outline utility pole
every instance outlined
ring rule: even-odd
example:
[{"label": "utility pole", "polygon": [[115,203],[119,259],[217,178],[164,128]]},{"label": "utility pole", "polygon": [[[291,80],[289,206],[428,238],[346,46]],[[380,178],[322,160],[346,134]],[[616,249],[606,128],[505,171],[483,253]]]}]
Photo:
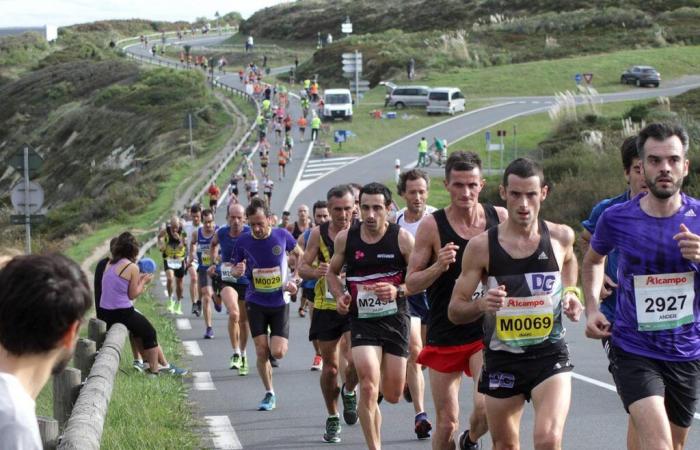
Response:
[{"label": "utility pole", "polygon": [[25,224],[26,240],[25,251],[27,255],[31,255],[31,213],[29,203],[29,195],[30,188],[29,181],[29,148],[25,145],[23,159],[24,157],[24,172],[25,204]]},{"label": "utility pole", "polygon": [[188,112],[188,120],[189,134],[189,138],[190,154],[192,159],[194,160],[193,138],[192,129],[192,114]]}]

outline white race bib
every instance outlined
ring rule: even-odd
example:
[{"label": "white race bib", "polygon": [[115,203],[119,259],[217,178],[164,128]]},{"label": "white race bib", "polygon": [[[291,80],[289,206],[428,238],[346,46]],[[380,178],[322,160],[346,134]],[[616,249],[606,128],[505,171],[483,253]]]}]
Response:
[{"label": "white race bib", "polygon": [[477,287],[472,296],[472,301],[474,301],[484,297],[486,294],[487,290],[481,282],[480,281]]},{"label": "white race bib", "polygon": [[695,296],[693,271],[684,273],[678,273],[634,276],[634,293],[639,331],[653,331],[673,329],[694,321],[694,312],[693,307]]},{"label": "white race bib", "polygon": [[237,283],[238,281],[237,277],[233,276],[234,265],[230,263],[221,263],[221,279],[226,282],[233,283]]},{"label": "white race bib", "polygon": [[393,315],[397,313],[398,309],[396,301],[392,300],[378,300],[374,285],[357,285],[357,296],[358,318],[362,319],[369,318],[374,318]]},{"label": "white race bib", "polygon": [[178,270],[182,267],[183,263],[182,259],[168,258],[166,260],[167,269]]}]

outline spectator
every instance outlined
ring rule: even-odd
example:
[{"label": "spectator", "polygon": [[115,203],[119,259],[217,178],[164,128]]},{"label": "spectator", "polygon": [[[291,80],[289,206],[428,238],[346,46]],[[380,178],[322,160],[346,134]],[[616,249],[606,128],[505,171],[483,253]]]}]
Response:
[{"label": "spectator", "polygon": [[42,445],[35,410],[36,398],[51,375],[61,372],[68,364],[74,351],[81,320],[92,304],[90,289],[86,277],[76,263],[60,254],[18,256],[9,261],[0,271],[0,284],[3,288],[0,292],[0,449],[42,450]]}]

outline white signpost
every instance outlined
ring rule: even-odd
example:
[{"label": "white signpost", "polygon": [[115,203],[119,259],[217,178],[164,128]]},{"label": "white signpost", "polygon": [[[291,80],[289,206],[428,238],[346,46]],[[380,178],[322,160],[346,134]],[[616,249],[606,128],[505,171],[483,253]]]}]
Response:
[{"label": "white signpost", "polygon": [[357,51],[353,53],[342,53],[343,76],[350,79],[350,89],[355,92],[356,101],[358,104],[362,94],[369,90],[369,81],[365,80],[360,80],[360,74],[362,71],[362,54]]}]

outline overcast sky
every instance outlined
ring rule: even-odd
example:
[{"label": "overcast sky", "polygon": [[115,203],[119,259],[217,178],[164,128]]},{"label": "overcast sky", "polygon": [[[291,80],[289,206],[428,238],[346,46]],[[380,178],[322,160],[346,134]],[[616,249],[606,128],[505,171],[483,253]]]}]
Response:
[{"label": "overcast sky", "polygon": [[222,15],[234,11],[240,12],[245,19],[259,9],[289,0],[139,0],[0,0],[0,27],[25,26],[36,26],[48,24],[62,26],[99,20],[137,18],[168,21],[184,20],[192,21],[197,17],[205,16],[212,19],[217,11]]}]

